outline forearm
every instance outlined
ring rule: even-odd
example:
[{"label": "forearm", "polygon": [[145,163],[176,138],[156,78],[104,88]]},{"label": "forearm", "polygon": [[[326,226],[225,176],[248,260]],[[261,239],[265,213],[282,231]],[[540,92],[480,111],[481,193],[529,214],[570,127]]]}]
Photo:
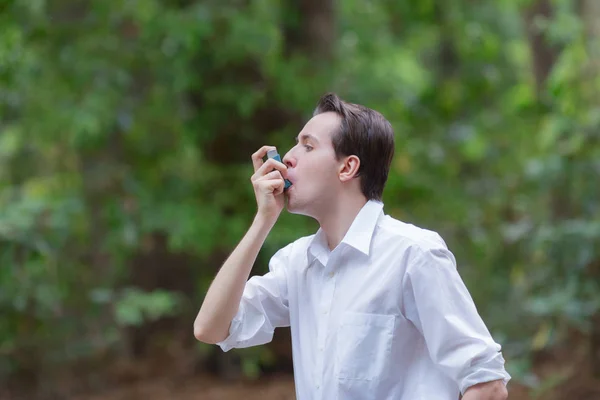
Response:
[{"label": "forearm", "polygon": [[466,390],[462,400],[506,400],[508,397],[508,393],[503,381],[501,380],[497,380],[495,381],[487,382],[478,384],[472,386]]},{"label": "forearm", "polygon": [[199,312],[194,323],[194,334],[198,340],[212,344],[220,342],[228,336],[230,324],[238,309],[245,286],[258,254],[274,223],[257,216],[246,234],[222,266],[209,288]]}]

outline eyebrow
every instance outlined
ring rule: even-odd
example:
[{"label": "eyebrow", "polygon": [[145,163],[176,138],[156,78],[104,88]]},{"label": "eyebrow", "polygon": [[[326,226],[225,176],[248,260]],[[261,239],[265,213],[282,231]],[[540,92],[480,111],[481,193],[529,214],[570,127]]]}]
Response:
[{"label": "eyebrow", "polygon": [[303,134],[300,136],[300,140],[297,136],[295,139],[296,143],[297,143],[301,140],[305,140],[309,139],[317,143],[319,142],[317,138],[314,136],[310,134]]}]

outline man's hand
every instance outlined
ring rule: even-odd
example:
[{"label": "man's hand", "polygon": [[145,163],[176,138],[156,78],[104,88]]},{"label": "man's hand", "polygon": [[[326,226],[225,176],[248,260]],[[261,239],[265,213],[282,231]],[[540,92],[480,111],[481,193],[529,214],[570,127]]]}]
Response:
[{"label": "man's hand", "polygon": [[254,188],[258,209],[258,216],[262,217],[273,224],[276,221],[284,206],[284,197],[283,193],[285,184],[284,180],[287,176],[287,168],[283,163],[279,162],[274,159],[270,159],[264,162],[262,160],[269,150],[275,150],[274,146],[264,146],[252,155],[252,159],[255,173],[251,178]]},{"label": "man's hand", "polygon": [[488,382],[477,384],[468,388],[461,400],[506,400],[508,397],[508,392],[502,380],[497,380]]}]

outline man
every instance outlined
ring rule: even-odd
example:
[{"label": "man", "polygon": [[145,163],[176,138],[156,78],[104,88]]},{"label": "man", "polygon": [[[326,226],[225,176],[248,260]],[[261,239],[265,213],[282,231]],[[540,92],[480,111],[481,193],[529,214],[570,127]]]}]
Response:
[{"label": "man", "polygon": [[[507,398],[506,384],[510,378],[505,369],[499,345],[492,339],[456,269],[455,259],[438,234],[394,219],[384,214],[381,199],[394,151],[394,136],[392,126],[380,113],[362,106],[344,102],[334,94],[326,94],[320,100],[312,118],[299,134],[296,145],[285,156],[282,163],[270,159],[263,163],[263,158],[273,147],[265,146],[252,155],[255,174],[251,177],[259,209],[247,233],[226,261],[210,286],[194,325],[197,340],[221,346],[223,351],[271,342],[275,327],[291,326],[296,395],[299,400],[344,399],[455,400],[462,394],[464,400],[498,400]],[[261,246],[283,209],[286,197],[288,212],[310,216],[319,222],[320,228],[315,235],[301,238],[281,249],[271,258],[267,275],[248,278]],[[284,192],[284,177],[293,185]]]}]

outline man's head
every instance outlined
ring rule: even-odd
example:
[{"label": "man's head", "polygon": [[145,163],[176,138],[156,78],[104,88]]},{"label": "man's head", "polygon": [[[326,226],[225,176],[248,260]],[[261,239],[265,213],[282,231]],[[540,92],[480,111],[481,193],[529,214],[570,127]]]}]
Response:
[{"label": "man's head", "polygon": [[288,210],[293,213],[314,214],[313,209],[322,209],[324,205],[331,204],[344,196],[362,196],[367,200],[381,200],[394,152],[394,135],[392,126],[380,113],[360,105],[345,102],[336,95],[329,93],[320,98],[311,120],[304,127],[297,138],[298,144],[285,155],[283,161],[288,167],[289,177],[293,184],[288,193]]}]

